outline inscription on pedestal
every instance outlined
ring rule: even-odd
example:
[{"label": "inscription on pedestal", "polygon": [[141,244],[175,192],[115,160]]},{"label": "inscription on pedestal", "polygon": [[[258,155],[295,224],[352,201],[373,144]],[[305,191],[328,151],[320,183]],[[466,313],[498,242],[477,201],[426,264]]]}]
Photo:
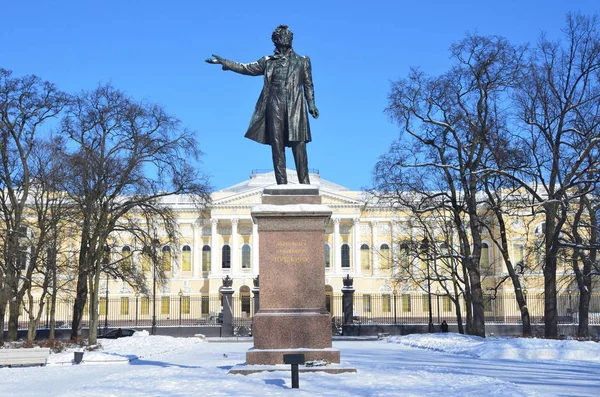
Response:
[{"label": "inscription on pedestal", "polygon": [[272,262],[279,263],[309,263],[309,258],[308,245],[306,241],[279,241],[276,245],[276,249],[274,257]]}]

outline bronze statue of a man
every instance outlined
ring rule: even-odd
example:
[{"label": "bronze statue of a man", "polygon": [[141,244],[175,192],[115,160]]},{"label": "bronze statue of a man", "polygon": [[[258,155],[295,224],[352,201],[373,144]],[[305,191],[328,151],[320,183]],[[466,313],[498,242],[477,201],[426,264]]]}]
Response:
[{"label": "bronze statue of a man", "polygon": [[287,184],[285,147],[291,147],[300,184],[310,184],[306,143],[312,141],[306,105],[308,103],[308,112],[316,119],[320,115],[315,105],[310,59],[305,56],[299,56],[292,49],[293,34],[286,25],[279,25],[272,34],[275,50],[273,56],[265,56],[256,62],[245,64],[230,61],[213,54],[206,62],[213,64],[221,64],[223,70],[229,70],[242,74],[253,76],[264,75],[264,86],[256,105],[245,137],[261,143],[271,145],[273,163],[277,184]]}]

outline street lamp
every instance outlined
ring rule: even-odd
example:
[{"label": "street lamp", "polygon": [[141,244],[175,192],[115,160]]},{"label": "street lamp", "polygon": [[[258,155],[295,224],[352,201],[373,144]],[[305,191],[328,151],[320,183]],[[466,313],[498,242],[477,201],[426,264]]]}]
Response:
[{"label": "street lamp", "polygon": [[182,324],[182,299],[183,293],[181,289],[180,289],[178,294],[179,296],[179,326],[183,325]]},{"label": "street lamp", "polygon": [[154,239],[152,243],[152,248],[151,255],[152,253],[153,271],[153,310],[152,323],[151,334],[156,336],[156,325],[157,327],[156,318],[156,282],[157,252],[157,248],[160,243],[158,239]]},{"label": "street lamp", "polygon": [[140,297],[139,291],[136,291],[135,295],[136,299],[136,306],[135,321],[135,325],[137,328],[138,322],[138,307],[139,295]]},{"label": "street lamp", "polygon": [[397,303],[396,305],[397,299],[397,291],[394,287],[393,293],[393,297],[394,311],[394,324],[398,323],[397,322],[397,313],[396,309]]},{"label": "street lamp", "polygon": [[440,295],[440,291],[439,286],[436,291],[437,309],[438,325],[440,322],[440,299],[439,301]]},{"label": "street lamp", "polygon": [[104,335],[106,335],[108,331],[108,320],[109,300],[108,302],[109,296],[109,274],[108,270],[109,258],[109,253],[110,249],[107,244],[104,248],[105,255],[103,259],[106,276],[106,281],[105,304],[105,312],[104,331]]},{"label": "street lamp", "polygon": [[429,312],[429,316],[428,333],[434,333],[434,328],[432,316],[431,296],[430,273],[429,255],[428,252],[429,246],[429,242],[426,236],[422,241],[420,246],[421,250],[425,253],[427,280],[428,305]]}]

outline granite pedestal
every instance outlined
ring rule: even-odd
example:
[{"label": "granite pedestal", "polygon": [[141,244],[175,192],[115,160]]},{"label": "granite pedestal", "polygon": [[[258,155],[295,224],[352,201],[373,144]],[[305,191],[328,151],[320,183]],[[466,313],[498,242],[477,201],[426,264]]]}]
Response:
[{"label": "granite pedestal", "polygon": [[331,323],[330,316],[325,307],[324,232],[332,212],[327,206],[321,204],[318,188],[310,185],[282,185],[264,190],[262,204],[252,209],[252,217],[258,228],[259,242],[260,290],[260,310],[254,315],[253,326],[254,348],[246,352],[246,365],[270,365],[283,364],[283,354],[303,353],[306,360],[326,360],[333,363],[340,363],[340,351],[332,348]]}]

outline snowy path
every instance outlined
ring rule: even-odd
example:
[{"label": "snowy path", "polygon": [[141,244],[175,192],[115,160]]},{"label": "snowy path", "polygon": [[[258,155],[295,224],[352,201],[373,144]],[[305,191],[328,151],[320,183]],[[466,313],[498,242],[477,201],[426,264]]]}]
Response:
[{"label": "snowy path", "polygon": [[477,358],[426,350],[381,341],[377,342],[334,342],[334,347],[342,350],[342,360],[358,368],[358,373],[337,375],[321,374],[300,374],[300,390],[290,391],[290,374],[285,372],[264,373],[247,376],[226,374],[230,367],[245,361],[245,353],[252,343],[202,343],[190,344],[168,353],[156,354],[126,363],[67,365],[49,365],[45,367],[0,369],[0,395],[12,396],[196,396],[269,396],[288,395],[291,391],[296,396],[432,396],[449,395],[472,396],[549,396],[553,395],[590,396],[600,395],[600,362],[579,363],[564,361],[517,361]]}]

